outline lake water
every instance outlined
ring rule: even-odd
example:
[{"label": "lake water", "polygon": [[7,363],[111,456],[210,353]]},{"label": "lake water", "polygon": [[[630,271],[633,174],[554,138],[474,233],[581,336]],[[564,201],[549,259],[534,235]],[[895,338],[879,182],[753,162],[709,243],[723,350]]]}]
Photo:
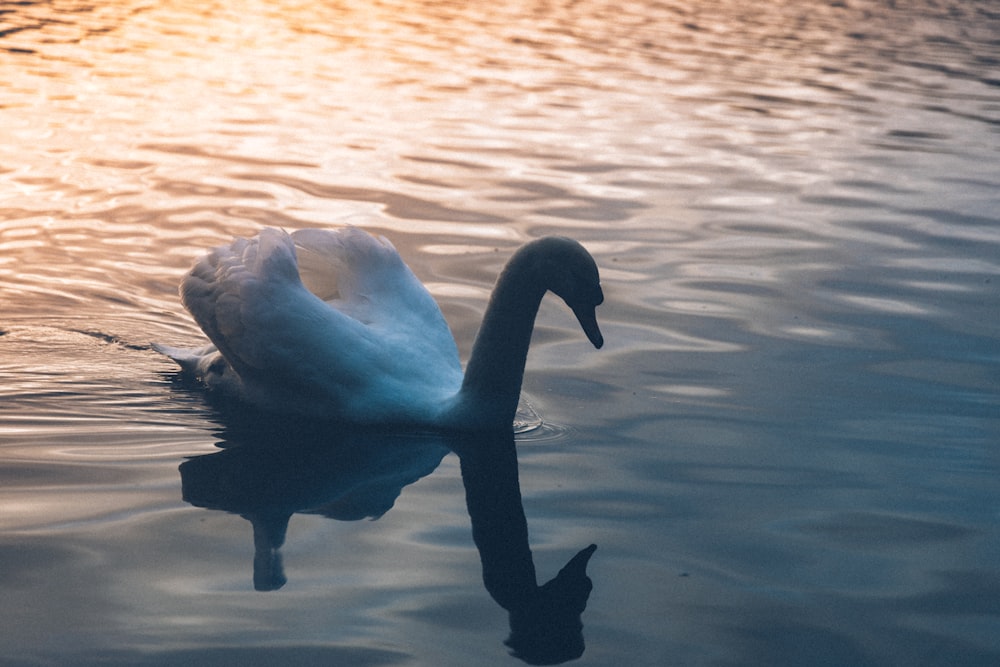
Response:
[{"label": "lake water", "polygon": [[[84,3],[0,3],[0,661],[5,665],[506,665],[577,658],[579,665],[997,665],[1000,654],[1000,10],[992,0],[879,0],[445,3],[395,0]],[[549,297],[540,311],[523,388],[545,424],[511,442],[456,443],[428,436],[348,432],[217,410],[148,344],[194,345],[203,339],[176,297],[181,275],[204,250],[271,225],[291,229],[349,224],[387,235],[438,299],[466,358],[496,272],[519,243],[550,233],[572,236],[591,249],[602,270],[604,350],[592,350],[564,305]],[[547,581],[591,543],[591,593],[577,576],[575,617],[560,623],[552,609],[508,615],[512,597]]]}]

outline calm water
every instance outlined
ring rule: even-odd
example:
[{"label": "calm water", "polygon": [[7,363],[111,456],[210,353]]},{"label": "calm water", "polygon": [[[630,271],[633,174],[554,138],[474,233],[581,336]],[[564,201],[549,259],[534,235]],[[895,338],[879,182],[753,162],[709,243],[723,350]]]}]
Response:
[{"label": "calm water", "polygon": [[[0,4],[0,609],[0,660],[6,665],[514,665],[505,595],[535,574],[540,585],[593,542],[580,665],[1000,665],[1000,9],[990,0],[883,0],[442,3],[398,0],[80,3],[68,1]],[[592,250],[603,271],[605,349],[593,351],[561,303],[542,304],[524,388],[546,425],[518,437],[516,470],[510,441],[473,445],[417,436],[332,432],[218,412],[147,346],[151,340],[183,345],[202,340],[175,295],[181,274],[204,249],[270,224],[290,228],[358,224],[389,236],[439,300],[466,355],[494,277],[516,245],[549,232],[573,236]],[[580,637],[551,631],[538,643],[576,655]]]}]

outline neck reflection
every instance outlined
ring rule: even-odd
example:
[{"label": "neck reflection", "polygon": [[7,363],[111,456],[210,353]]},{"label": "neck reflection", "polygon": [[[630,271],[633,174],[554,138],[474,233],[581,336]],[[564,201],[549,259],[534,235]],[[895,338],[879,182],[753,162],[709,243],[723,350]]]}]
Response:
[{"label": "neck reflection", "polygon": [[515,442],[512,434],[490,434],[452,444],[459,455],[468,511],[471,519],[474,541],[480,553],[485,587],[494,600],[509,613],[510,635],[506,642],[515,656],[531,664],[556,664],[580,657],[585,650],[581,617],[593,585],[586,573],[586,567],[597,546],[591,545],[578,552],[556,576],[542,586],[537,585],[536,574],[528,538],[528,529],[520,492]]}]

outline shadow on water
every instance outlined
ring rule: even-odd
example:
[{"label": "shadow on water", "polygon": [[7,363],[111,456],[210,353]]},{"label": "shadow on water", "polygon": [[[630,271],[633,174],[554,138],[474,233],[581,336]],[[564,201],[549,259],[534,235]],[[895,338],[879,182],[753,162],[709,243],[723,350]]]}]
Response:
[{"label": "shadow on water", "polygon": [[582,616],[592,587],[585,568],[597,545],[582,548],[548,583],[538,586],[519,487],[516,446],[513,433],[479,433],[472,435],[403,434],[344,428],[329,423],[247,416],[226,422],[218,452],[189,458],[180,467],[184,500],[195,506],[237,514],[252,523],[254,544],[253,578],[255,590],[268,591],[278,590],[287,582],[280,553],[290,518],[297,513],[316,514],[342,521],[377,518],[390,510],[405,487],[432,473],[450,451],[459,456],[474,541],[480,554],[485,589],[509,615],[510,633],[506,643],[513,655],[530,664],[556,664],[581,657],[584,651]]}]

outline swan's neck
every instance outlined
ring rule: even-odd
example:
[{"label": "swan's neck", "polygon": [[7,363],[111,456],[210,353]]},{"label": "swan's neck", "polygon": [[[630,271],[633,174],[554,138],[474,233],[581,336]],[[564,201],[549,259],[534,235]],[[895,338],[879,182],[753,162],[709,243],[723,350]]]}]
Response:
[{"label": "swan's neck", "polygon": [[516,412],[534,322],[542,298],[547,290],[530,266],[530,257],[518,252],[500,274],[486,310],[480,329],[474,343],[459,396],[460,405],[474,421],[485,428],[510,428]]}]

